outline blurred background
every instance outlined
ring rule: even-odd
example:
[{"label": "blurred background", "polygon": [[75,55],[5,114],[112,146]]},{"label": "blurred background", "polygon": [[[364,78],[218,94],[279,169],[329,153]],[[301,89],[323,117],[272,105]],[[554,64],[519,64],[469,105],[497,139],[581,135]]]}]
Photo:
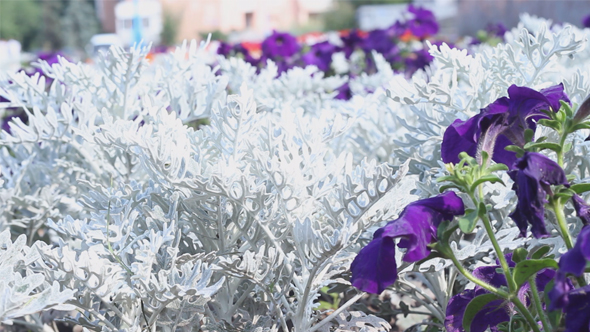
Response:
[{"label": "blurred background", "polygon": [[289,32],[304,39],[330,31],[340,31],[355,28],[365,31],[387,28],[402,16],[409,3],[426,8],[433,12],[440,26],[438,36],[444,40],[454,41],[462,36],[475,34],[490,24],[500,23],[509,29],[517,24],[519,14],[524,12],[551,19],[556,23],[567,22],[580,26],[585,15],[590,14],[590,1],[585,0],[341,0],[0,0],[0,65],[6,67],[7,63],[22,62],[41,53],[59,52],[75,61],[86,61],[102,48],[117,45],[128,47],[141,40],[152,43],[154,51],[163,50],[186,39],[202,39],[211,33],[212,39],[232,43],[258,43],[271,34],[273,30]]}]

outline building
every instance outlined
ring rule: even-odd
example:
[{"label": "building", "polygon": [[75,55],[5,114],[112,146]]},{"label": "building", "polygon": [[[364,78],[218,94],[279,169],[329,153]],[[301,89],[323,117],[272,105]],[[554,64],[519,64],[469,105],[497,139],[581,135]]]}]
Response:
[{"label": "building", "polygon": [[333,0],[161,0],[165,12],[178,20],[178,40],[199,38],[200,34],[217,31],[229,35],[233,41],[260,40],[271,33],[273,29],[280,30],[287,30],[297,26],[302,26],[319,20],[321,14],[329,9]]},{"label": "building", "polygon": [[147,43],[159,44],[163,25],[162,7],[159,0],[128,0],[121,1],[115,5],[115,32],[124,46],[129,46],[142,40]]}]

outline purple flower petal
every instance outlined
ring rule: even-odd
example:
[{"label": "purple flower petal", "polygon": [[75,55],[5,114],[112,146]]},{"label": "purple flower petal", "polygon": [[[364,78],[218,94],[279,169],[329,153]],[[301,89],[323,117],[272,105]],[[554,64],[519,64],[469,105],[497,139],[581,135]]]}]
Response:
[{"label": "purple flower petal", "polygon": [[[483,307],[475,316],[471,324],[471,331],[476,332],[485,332],[489,327],[491,332],[498,332],[497,325],[510,320],[509,311],[511,311],[501,298],[490,302]],[[480,295],[489,293],[481,288],[477,287],[472,290],[466,290],[459,294],[452,297],[447,306],[445,322],[445,327],[448,332],[464,332],[462,323],[466,307],[472,299]]]},{"label": "purple flower petal", "polygon": [[393,239],[388,237],[379,237],[375,236],[373,240],[365,247],[361,250],[351,265],[351,270],[354,276],[351,280],[352,285],[361,290],[371,293],[380,293],[390,285],[394,283],[397,278],[397,266],[395,260],[395,245]]},{"label": "purple flower petal", "polygon": [[517,160],[509,174],[514,181],[513,189],[516,192],[518,199],[516,210],[509,215],[514,220],[521,231],[521,236],[526,236],[527,224],[531,224],[531,231],[536,238],[548,236],[544,221],[544,204],[547,202],[546,197],[549,185],[568,185],[564,172],[556,162],[539,153],[531,152],[526,152],[523,157]]},{"label": "purple flower petal", "polygon": [[462,200],[453,192],[449,192],[430,198],[417,201],[410,204],[403,210],[398,219],[392,221],[375,232],[373,240],[364,248],[358,254],[351,266],[352,275],[351,282],[354,286],[364,291],[375,293],[380,292],[397,280],[397,269],[395,258],[394,238],[401,238],[398,247],[407,249],[403,261],[414,262],[427,257],[430,252],[429,244],[436,240],[436,233],[438,225],[445,220],[451,220],[454,216],[464,214],[464,206]]},{"label": "purple flower petal", "polygon": [[590,314],[589,316],[590,308],[590,286],[586,286],[574,290],[569,293],[569,302],[565,307],[564,311],[565,315],[565,332],[588,332],[590,329]]},{"label": "purple flower petal", "polygon": [[408,8],[408,11],[414,15],[413,19],[407,22],[407,25],[413,35],[419,38],[423,38],[431,35],[435,35],[439,31],[439,26],[433,13],[430,11],[421,7],[415,7],[411,4]]},{"label": "purple flower petal", "polygon": [[288,33],[281,33],[273,30],[273,33],[263,41],[261,46],[264,56],[271,58],[275,58],[280,57],[284,58],[293,56],[295,54],[300,51],[300,46],[297,41],[295,37]]},{"label": "purple flower petal", "polygon": [[538,92],[529,88],[512,85],[508,90],[509,96],[500,98],[482,110],[479,114],[464,122],[456,120],[445,132],[440,150],[445,163],[458,162],[458,152],[466,152],[475,158],[478,153],[477,148],[489,153],[494,161],[511,166],[517,158],[513,152],[505,151],[505,147],[512,144],[522,147],[527,143],[524,139],[524,130],[529,129],[536,130],[536,121],[547,117],[541,110],[556,111],[560,108],[560,100],[570,102],[563,90],[563,85],[559,84],[542,90]]},{"label": "purple flower petal", "polygon": [[590,223],[590,207],[583,198],[576,194],[576,195],[572,196],[572,200],[575,211],[578,216],[582,221],[584,225],[589,225]]},{"label": "purple flower petal", "polygon": [[577,238],[575,246],[561,257],[559,262],[560,272],[573,274],[577,276],[581,276],[586,266],[586,262],[590,260],[590,226],[585,226],[579,234]]}]

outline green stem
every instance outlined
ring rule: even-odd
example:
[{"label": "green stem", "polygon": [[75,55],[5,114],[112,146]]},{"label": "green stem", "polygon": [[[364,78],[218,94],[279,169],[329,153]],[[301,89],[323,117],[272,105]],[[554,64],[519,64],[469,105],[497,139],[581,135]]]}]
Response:
[{"label": "green stem", "polygon": [[[495,236],[495,233],[492,227],[492,224],[486,212],[481,217],[483,223],[487,234],[493,246],[507,281],[508,286],[510,293],[514,293],[517,289],[517,285],[513,278],[508,264],[501,248]],[[474,203],[478,207],[479,202],[483,202],[483,186],[479,185],[478,187],[480,199],[479,201],[475,199],[474,195],[470,195]]]},{"label": "green stem", "polygon": [[561,150],[557,152],[556,151],[557,156],[557,160],[558,164],[562,169],[564,165],[564,160],[563,156],[564,154],[563,152],[565,144],[565,141],[567,137],[567,133],[565,133],[566,129],[565,128],[565,122],[563,125],[563,129],[564,133],[560,133],[560,138],[559,145],[561,148]]},{"label": "green stem", "polygon": [[518,297],[500,289],[494,287],[472,275],[470,271],[463,267],[461,263],[457,259],[449,247],[438,242],[434,248],[438,251],[444,254],[447,258],[451,259],[458,271],[470,281],[477,285],[502,298],[513,302],[520,312],[525,318],[531,329],[536,332],[541,332],[533,316],[523,303],[520,301]]},{"label": "green stem", "polygon": [[566,218],[563,211],[563,205],[558,202],[558,199],[551,198],[550,200],[551,206],[555,214],[560,230],[560,232],[569,251],[574,247],[573,241],[568,229],[567,224]]},{"label": "green stem", "polygon": [[[519,297],[515,297],[510,300],[515,304],[515,305],[520,313],[524,316],[527,321],[528,324],[531,329],[536,332],[541,332],[541,331],[536,321],[524,304],[517,298]],[[549,330],[545,329],[545,332],[548,332],[552,330]]]},{"label": "green stem", "polygon": [[495,234],[490,221],[486,213],[482,217],[483,223],[487,234],[491,241],[505,276],[507,281],[508,287],[511,293],[515,292],[517,289],[516,283],[513,278],[511,273],[510,268],[495,236]]},{"label": "green stem", "polygon": [[505,299],[509,299],[511,297],[510,294],[491,285],[477,278],[470,273],[457,259],[449,247],[438,242],[434,248],[438,251],[444,254],[447,258],[451,259],[458,271],[469,280],[479,286],[496,295]]},{"label": "green stem", "polygon": [[543,309],[539,295],[538,289],[536,283],[535,274],[528,279],[530,287],[530,290],[532,294],[533,300],[537,313],[541,320],[543,327],[544,331],[548,332],[552,331],[551,326]]}]

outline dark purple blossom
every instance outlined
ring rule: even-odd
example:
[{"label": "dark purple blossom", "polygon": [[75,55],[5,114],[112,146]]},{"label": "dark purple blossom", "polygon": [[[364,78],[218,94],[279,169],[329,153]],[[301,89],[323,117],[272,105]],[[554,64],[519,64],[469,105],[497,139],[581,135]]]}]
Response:
[{"label": "dark purple blossom", "polygon": [[565,315],[565,332],[586,332],[590,331],[590,314],[589,316],[590,308],[590,286],[584,286],[569,292],[568,296],[569,300],[568,304],[563,308],[563,312]]},{"label": "dark purple blossom", "polygon": [[415,262],[427,257],[431,253],[428,244],[436,241],[437,228],[442,221],[451,220],[454,216],[464,214],[464,206],[462,200],[453,192],[448,192],[434,197],[417,201],[410,204],[403,210],[398,219],[391,221],[386,225],[375,232],[372,241],[360,251],[351,266],[352,275],[351,282],[354,286],[364,291],[372,293],[379,293],[397,280],[397,266],[395,260],[395,251],[394,238],[401,238],[397,246],[406,250],[403,260],[407,262]]},{"label": "dark purple blossom", "polygon": [[344,84],[337,89],[338,93],[335,97],[335,99],[344,100],[350,100],[352,97],[352,92],[349,85],[349,82],[345,82]]},{"label": "dark purple blossom", "polygon": [[274,32],[263,41],[261,46],[263,54],[265,57],[273,59],[280,57],[285,58],[290,57],[299,52],[300,46],[295,37],[288,33],[284,33],[273,31]]},{"label": "dark purple blossom", "polygon": [[[488,329],[493,332],[499,331],[497,326],[504,322],[508,322],[513,312],[513,305],[502,299],[498,299],[490,302],[482,308],[482,310],[476,314],[471,324],[471,331],[476,332],[482,332]],[[462,323],[466,307],[472,299],[480,295],[488,294],[488,291],[477,285],[474,289],[466,290],[452,297],[448,303],[446,313],[445,326],[448,332],[460,332],[464,331]],[[473,271],[473,275],[477,278],[497,288],[504,286],[505,288],[507,284],[504,274],[497,272],[501,267],[497,261],[498,265],[492,266],[485,266],[477,268]],[[553,279],[556,274],[554,270],[548,269],[543,269],[537,275],[535,279],[539,290],[543,290],[548,283]],[[518,292],[518,296],[521,301],[526,303],[528,299],[527,294],[530,290],[530,286],[527,281]],[[510,267],[517,265],[511,260],[512,256],[508,254],[506,259]]]},{"label": "dark purple blossom", "polygon": [[346,58],[350,58],[351,54],[358,48],[362,47],[364,39],[360,34],[358,30],[354,29],[353,28],[346,36],[342,36],[341,39],[343,43],[343,50],[345,54]]},{"label": "dark purple blossom", "polygon": [[486,27],[486,32],[490,35],[495,37],[499,37],[503,39],[504,36],[507,31],[506,27],[501,23],[492,24],[494,23],[489,23]]},{"label": "dark purple blossom", "polygon": [[583,198],[576,194],[572,198],[573,205],[577,215],[582,221],[584,225],[589,225],[590,223],[590,207]]},{"label": "dark purple blossom", "polygon": [[314,44],[307,53],[302,56],[303,62],[307,65],[315,65],[321,70],[325,72],[329,71],[332,59],[332,55],[339,49],[336,46],[327,41],[322,42]]},{"label": "dark purple blossom", "polygon": [[559,101],[563,100],[569,103],[569,99],[563,90],[563,83],[542,90],[538,92],[530,88],[513,85],[508,89],[508,97],[501,97],[485,108],[477,115],[465,121],[458,119],[445,131],[441,148],[442,159],[446,163],[459,163],[458,153],[465,152],[474,157],[479,153],[478,148],[489,153],[494,161],[511,166],[516,159],[515,153],[504,150],[507,145],[517,145],[521,147],[525,145],[524,133],[526,129],[536,130],[536,122],[547,117],[541,110],[550,110],[557,112],[560,107]]},{"label": "dark purple blossom", "polygon": [[578,236],[575,246],[561,257],[559,263],[559,270],[555,278],[553,289],[549,292],[548,296],[551,302],[549,308],[550,310],[561,309],[565,315],[566,328],[565,331],[570,332],[589,331],[590,317],[588,313],[590,309],[590,286],[586,286],[574,289],[573,285],[567,276],[568,273],[578,277],[583,275],[587,261],[590,261],[590,226],[585,226]]},{"label": "dark purple blossom", "polygon": [[[363,49],[366,53],[370,55],[371,51],[375,51],[382,54],[385,59],[390,63],[395,62],[401,61],[401,56],[399,47],[397,45],[397,40],[396,36],[393,31],[386,29],[377,29],[371,31],[365,39],[363,43]],[[371,58],[368,55],[367,58]]]},{"label": "dark purple blossom", "polygon": [[410,30],[414,36],[422,39],[428,36],[434,35],[439,31],[439,26],[433,13],[430,11],[421,7],[415,7],[411,4],[408,8],[408,11],[414,15],[414,18],[407,22],[407,26]]},{"label": "dark purple blossom", "polygon": [[225,57],[229,57],[232,50],[232,45],[228,43],[221,41],[220,40],[217,50],[217,54],[222,55]]},{"label": "dark purple blossom", "polygon": [[590,28],[590,15],[585,16],[582,20],[582,26],[585,28]]},{"label": "dark purple blossom", "polygon": [[427,49],[421,49],[410,54],[410,56],[405,59],[405,72],[407,77],[410,77],[418,70],[426,68],[432,62],[434,58]]},{"label": "dark purple blossom", "polygon": [[509,215],[515,221],[521,232],[521,236],[526,236],[527,224],[531,224],[531,231],[536,238],[544,237],[549,235],[545,227],[544,218],[544,205],[547,201],[546,196],[551,193],[550,185],[569,185],[563,170],[557,163],[542,154],[534,152],[526,152],[523,157],[517,160],[514,165],[513,170],[508,173],[514,182],[513,189],[516,193],[518,198],[518,202],[515,211]]},{"label": "dark purple blossom", "polygon": [[[489,327],[491,332],[495,332],[499,331],[497,327],[500,323],[506,322],[510,320],[510,310],[508,305],[501,298],[490,302],[481,309],[475,316],[470,327],[472,332],[485,332]],[[466,290],[452,297],[447,306],[445,322],[446,331],[451,332],[464,332],[462,323],[466,307],[475,297],[489,293],[489,292],[479,286],[473,289]]]}]

